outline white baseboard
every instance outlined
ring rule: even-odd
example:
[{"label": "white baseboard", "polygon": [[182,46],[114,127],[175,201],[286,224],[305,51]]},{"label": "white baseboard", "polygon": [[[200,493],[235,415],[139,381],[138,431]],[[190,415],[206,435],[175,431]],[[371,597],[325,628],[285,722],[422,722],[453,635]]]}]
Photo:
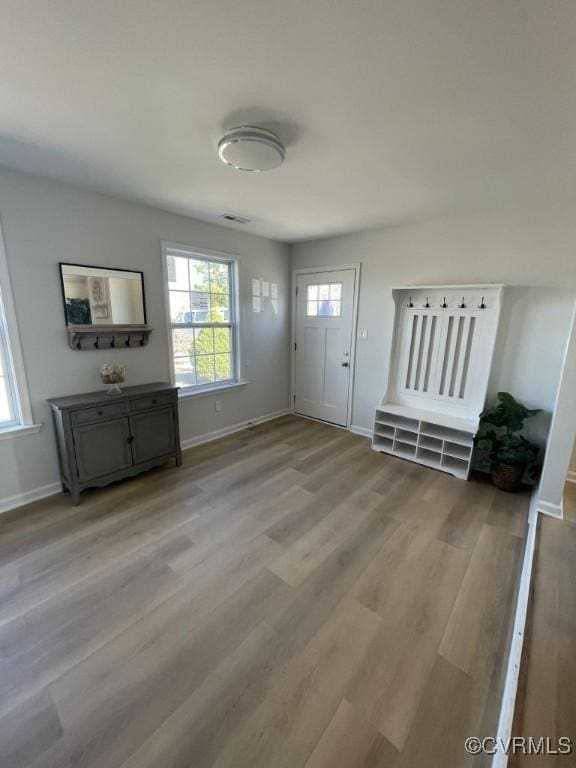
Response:
[{"label": "white baseboard", "polygon": [[572,470],[569,470],[567,476],[567,482],[576,483],[576,471]]},{"label": "white baseboard", "polygon": [[537,503],[538,510],[544,514],[560,519],[563,519],[563,511],[562,500],[560,504],[556,504],[540,500]]},{"label": "white baseboard", "polygon": [[[279,411],[251,419],[229,427],[186,440],[181,442],[182,449],[184,450],[200,444],[214,440],[242,430],[254,425],[263,423],[291,413],[289,409]],[[60,492],[61,488],[61,482],[56,482],[41,487],[0,499],[0,514]]]},{"label": "white baseboard", "polygon": [[508,756],[501,746],[508,744],[511,737],[514,716],[527,616],[534,557],[539,506],[537,498],[537,489],[534,489],[531,499],[528,523],[527,537],[516,606],[513,631],[510,647],[504,688],[496,737],[496,751],[492,760],[491,768],[506,768],[508,761]]},{"label": "white baseboard", "polygon": [[290,409],[283,409],[283,410],[268,414],[235,424],[209,433],[185,440],[181,441],[181,446],[184,451],[195,446],[218,439],[243,430],[247,428],[273,420],[291,413]]},{"label": "white baseboard", "polygon": [[24,492],[0,499],[0,514],[16,508],[55,494],[61,492],[61,482],[55,482]]},{"label": "white baseboard", "polygon": [[355,434],[356,434],[372,439],[373,435],[373,430],[367,428],[354,425],[350,425],[350,431]]}]

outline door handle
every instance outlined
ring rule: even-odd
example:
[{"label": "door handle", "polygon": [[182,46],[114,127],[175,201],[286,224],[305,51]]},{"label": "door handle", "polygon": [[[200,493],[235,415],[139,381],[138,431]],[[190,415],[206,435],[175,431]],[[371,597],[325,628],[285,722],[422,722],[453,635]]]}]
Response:
[{"label": "door handle", "polygon": [[345,367],[349,367],[349,363],[348,362],[344,362],[340,364],[342,365],[340,366]]}]

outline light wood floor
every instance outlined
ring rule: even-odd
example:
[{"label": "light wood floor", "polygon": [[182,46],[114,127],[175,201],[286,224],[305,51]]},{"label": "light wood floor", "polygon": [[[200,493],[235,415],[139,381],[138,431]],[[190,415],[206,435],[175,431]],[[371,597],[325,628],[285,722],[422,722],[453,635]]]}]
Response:
[{"label": "light wood floor", "polygon": [[61,495],[0,517],[0,678],[0,767],[5,768],[318,768],[457,768],[471,764],[462,746],[467,735],[494,735],[528,508],[527,495],[509,496],[482,482],[466,482],[402,460],[372,452],[367,440],[322,424],[288,417],[186,452],[182,469],[163,468],[126,483],[87,494],[78,509]]},{"label": "light wood floor", "polygon": [[561,736],[572,738],[573,754],[569,756],[522,756],[510,761],[511,766],[531,767],[576,765],[576,525],[569,521],[563,521],[540,515],[525,645],[522,663],[514,731],[515,735],[535,738],[548,737],[555,741]]}]

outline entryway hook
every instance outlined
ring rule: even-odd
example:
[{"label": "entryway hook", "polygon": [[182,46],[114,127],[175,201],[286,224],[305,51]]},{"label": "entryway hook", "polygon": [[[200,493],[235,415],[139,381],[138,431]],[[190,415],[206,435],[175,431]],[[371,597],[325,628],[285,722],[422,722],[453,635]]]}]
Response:
[{"label": "entryway hook", "polygon": [[429,298],[427,295],[426,299],[426,303],[424,305],[425,308],[430,308]]},{"label": "entryway hook", "polygon": [[446,297],[443,297],[443,303],[441,304],[441,308],[447,308],[447,306],[448,306],[446,301]]},{"label": "entryway hook", "polygon": [[481,299],[481,304],[477,307],[480,309],[485,309],[486,307],[486,306],[483,295]]},{"label": "entryway hook", "polygon": [[412,301],[412,297],[410,295],[409,300],[409,301],[407,305],[408,308],[413,308],[413,306],[414,306]]},{"label": "entryway hook", "polygon": [[466,308],[465,301],[464,302],[464,297],[462,297],[462,302],[459,306],[459,308]]}]

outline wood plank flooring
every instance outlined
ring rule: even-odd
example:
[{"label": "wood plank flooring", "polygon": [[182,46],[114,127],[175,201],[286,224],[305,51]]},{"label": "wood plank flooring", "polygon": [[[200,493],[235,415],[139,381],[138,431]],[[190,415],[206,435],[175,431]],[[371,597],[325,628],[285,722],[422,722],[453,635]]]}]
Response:
[{"label": "wood plank flooring", "polygon": [[518,755],[510,759],[510,767],[570,766],[576,764],[576,527],[574,523],[540,515],[526,635],[522,664],[513,735],[535,738],[549,737],[554,744],[561,735],[572,739],[572,755]]},{"label": "wood plank flooring", "polygon": [[185,452],[183,468],[166,467],[122,484],[85,494],[79,509],[59,495],[0,517],[0,767],[5,768],[427,768],[472,765],[462,746],[467,735],[494,735],[528,507],[528,497],[504,495],[485,482],[466,482],[399,459],[372,452],[366,439],[310,420],[286,417]]}]

